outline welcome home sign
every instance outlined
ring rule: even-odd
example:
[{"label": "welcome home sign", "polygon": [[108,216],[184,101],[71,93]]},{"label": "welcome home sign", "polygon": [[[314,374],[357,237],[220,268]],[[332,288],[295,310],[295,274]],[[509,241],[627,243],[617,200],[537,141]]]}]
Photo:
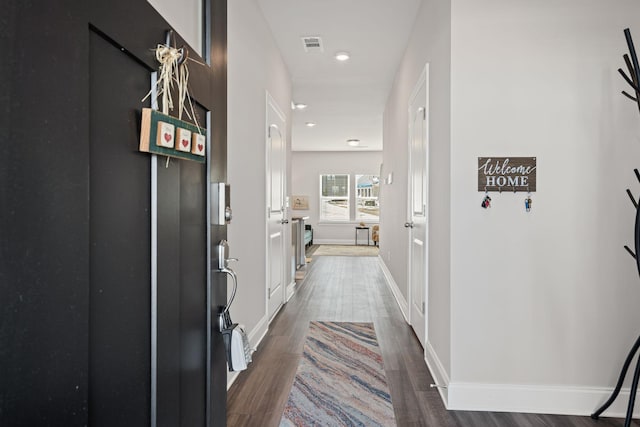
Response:
[{"label": "welcome home sign", "polygon": [[497,191],[532,192],[536,192],[536,170],[537,168],[536,157],[478,157],[478,191],[484,192]]}]

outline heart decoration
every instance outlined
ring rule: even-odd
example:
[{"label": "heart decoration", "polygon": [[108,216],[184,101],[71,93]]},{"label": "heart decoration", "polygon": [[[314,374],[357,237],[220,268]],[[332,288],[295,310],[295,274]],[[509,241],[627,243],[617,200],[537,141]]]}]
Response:
[{"label": "heart decoration", "polygon": [[149,108],[143,108],[140,132],[139,151],[174,158],[202,163],[206,163],[207,139],[207,131],[190,123]]}]

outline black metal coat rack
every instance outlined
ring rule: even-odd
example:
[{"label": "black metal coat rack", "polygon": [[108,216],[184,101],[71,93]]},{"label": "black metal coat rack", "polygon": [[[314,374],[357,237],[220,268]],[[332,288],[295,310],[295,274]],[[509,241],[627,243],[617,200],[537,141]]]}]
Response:
[{"label": "black metal coat rack", "polygon": [[[635,102],[640,110],[640,69],[632,38],[628,27],[624,32],[631,59],[627,54],[623,55],[629,74],[628,76],[620,67],[618,71],[624,79],[632,88],[635,96],[633,96],[625,91],[621,91],[623,95]],[[619,394],[627,372],[640,346],[640,338],[639,336],[626,358],[617,383],[613,392],[608,400],[596,411],[590,417],[596,419],[613,403]],[[628,188],[626,191],[636,210],[634,237],[635,247],[633,252],[626,244],[624,247],[629,254],[635,259],[637,268],[640,275],[640,260],[638,255],[640,254],[640,214],[639,203],[634,197],[631,191]],[[624,427],[630,427],[632,418],[637,390],[640,379],[640,359],[639,357],[636,367],[632,382]],[[636,177],[640,183],[640,174],[638,169],[634,169]]]}]

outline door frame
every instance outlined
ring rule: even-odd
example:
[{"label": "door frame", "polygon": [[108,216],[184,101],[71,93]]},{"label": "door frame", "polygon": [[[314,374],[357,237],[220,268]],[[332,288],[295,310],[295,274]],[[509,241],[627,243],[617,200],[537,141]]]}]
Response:
[{"label": "door frame", "polygon": [[287,290],[289,286],[286,273],[289,260],[287,256],[287,238],[290,234],[285,231],[290,227],[289,223],[286,191],[287,187],[287,152],[286,148],[287,136],[287,117],[271,94],[266,89],[265,94],[265,165],[265,193],[269,198],[271,156],[269,152],[269,131],[270,127],[269,120],[269,112],[271,108],[283,123],[282,135],[283,141],[282,166],[283,167],[281,184],[282,196],[282,220],[287,222],[281,224],[281,249],[282,261],[280,266],[281,274],[282,300],[279,308],[274,311],[272,316],[269,311],[269,290],[271,273],[270,250],[270,244],[269,239],[270,235],[269,224],[271,213],[270,200],[265,199],[266,204],[265,209],[266,214],[265,219],[265,293],[265,312],[269,324],[275,317],[287,300]]},{"label": "door frame", "polygon": [[[426,124],[425,135],[425,153],[426,157],[425,166],[425,206],[424,211],[425,233],[425,256],[423,260],[425,268],[424,279],[424,301],[425,305],[424,310],[424,346],[423,350],[426,356],[426,352],[429,335],[429,324],[428,320],[429,306],[429,207],[429,198],[430,194],[429,187],[429,111],[429,63],[426,63],[412,91],[408,101],[408,136],[407,140],[408,154],[408,166],[407,170],[411,172],[411,168],[412,152],[411,148],[413,129],[411,106],[420,93],[420,89],[424,83],[425,91],[425,120]],[[407,291],[408,299],[408,318],[409,324],[412,324],[413,289],[412,278],[412,239],[413,237],[412,228],[409,228],[407,240],[408,249],[407,264],[407,279],[408,287]],[[407,210],[408,222],[412,222],[413,215],[412,208],[412,196],[413,192],[412,175],[408,172],[407,183]]]}]

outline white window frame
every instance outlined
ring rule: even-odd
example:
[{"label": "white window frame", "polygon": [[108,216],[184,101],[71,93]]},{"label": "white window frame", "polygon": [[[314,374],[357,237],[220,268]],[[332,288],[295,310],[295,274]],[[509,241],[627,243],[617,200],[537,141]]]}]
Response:
[{"label": "white window frame", "polygon": [[[354,205],[354,209],[355,221],[357,222],[361,221],[377,223],[379,222],[379,203],[380,201],[379,196],[379,192],[377,196],[361,197],[359,196],[358,185],[358,178],[364,176],[370,176],[378,178],[378,192],[379,190],[379,183],[380,177],[374,174],[363,174],[354,174],[354,192],[355,196]],[[359,205],[359,200],[375,200],[378,208],[378,214],[377,218],[364,217],[360,217],[358,209]]]},{"label": "white window frame", "polygon": [[[319,222],[336,223],[344,223],[351,222],[351,177],[349,173],[333,173],[329,174],[320,174],[319,179]],[[332,197],[323,196],[323,176],[347,176],[347,182],[346,189],[347,193],[346,196]],[[345,200],[347,205],[347,217],[338,219],[325,217],[323,214],[324,210],[324,204],[327,199],[338,200]]]}]

